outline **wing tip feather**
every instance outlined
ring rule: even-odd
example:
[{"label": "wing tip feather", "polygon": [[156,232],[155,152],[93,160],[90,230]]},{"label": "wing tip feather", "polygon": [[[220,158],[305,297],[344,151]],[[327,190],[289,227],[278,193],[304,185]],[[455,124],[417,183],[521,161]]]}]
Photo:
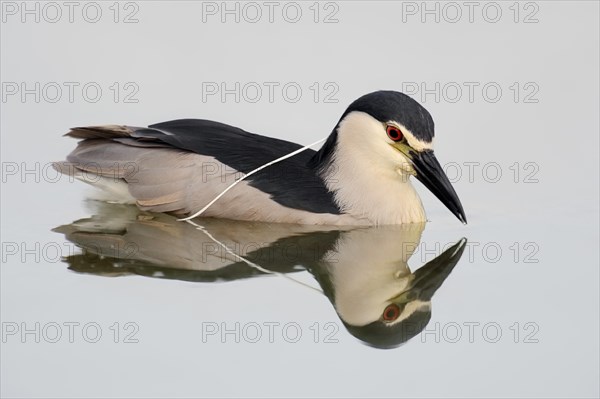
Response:
[{"label": "wing tip feather", "polygon": [[123,125],[103,125],[99,126],[75,127],[70,129],[70,131],[63,135],[63,136],[81,139],[87,139],[102,138],[106,139],[130,137],[134,131],[131,127]]}]

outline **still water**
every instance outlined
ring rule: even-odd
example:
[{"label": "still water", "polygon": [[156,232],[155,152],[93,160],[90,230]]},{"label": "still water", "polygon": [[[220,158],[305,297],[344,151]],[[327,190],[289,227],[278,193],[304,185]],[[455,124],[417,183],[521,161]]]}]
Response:
[{"label": "still water", "polygon": [[[548,387],[566,395],[577,382],[581,393],[594,391],[597,326],[597,280],[593,263],[570,265],[566,244],[574,255],[596,250],[591,238],[571,231],[535,240],[497,220],[497,232],[490,233],[480,228],[439,228],[435,223],[348,229],[199,219],[187,224],[168,215],[144,213],[132,206],[75,200],[73,209],[47,214],[43,221],[24,218],[18,238],[5,245],[2,284],[3,348],[3,379],[22,394],[44,396],[47,391],[76,396],[92,391],[99,395],[245,395],[250,391],[272,396],[292,392],[305,395],[349,394],[370,396],[374,391],[386,396],[445,395],[451,392],[484,396],[492,387],[497,394],[549,394]],[[403,388],[383,383],[398,378]],[[36,384],[18,378],[35,374]],[[301,382],[310,375],[312,383]]]}]

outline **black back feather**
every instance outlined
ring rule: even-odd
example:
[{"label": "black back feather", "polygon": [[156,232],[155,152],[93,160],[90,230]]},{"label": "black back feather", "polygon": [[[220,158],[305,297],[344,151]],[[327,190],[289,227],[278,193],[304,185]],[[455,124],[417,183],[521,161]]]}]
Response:
[{"label": "black back feather", "polygon": [[[141,139],[154,139],[167,144],[172,147],[212,157],[235,170],[246,173],[302,147],[298,144],[287,141],[254,134],[235,127],[214,121],[194,119],[182,119],[151,125],[147,128],[136,128],[132,136]],[[341,214],[340,210],[334,201],[333,194],[327,188],[323,180],[308,162],[316,152],[310,148],[298,154],[271,166],[247,178],[250,185],[270,195],[273,200],[284,206],[316,213],[324,213]]]}]

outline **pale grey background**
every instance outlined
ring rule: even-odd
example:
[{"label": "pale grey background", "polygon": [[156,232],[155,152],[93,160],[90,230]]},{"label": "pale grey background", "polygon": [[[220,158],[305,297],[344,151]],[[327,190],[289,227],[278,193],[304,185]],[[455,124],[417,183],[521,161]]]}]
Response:
[{"label": "pale grey background", "polygon": [[[140,344],[65,342],[54,344],[10,340],[2,344],[1,393],[5,397],[208,396],[492,396],[599,397],[598,149],[599,59],[598,2],[536,1],[538,23],[514,23],[510,2],[498,2],[504,14],[498,23],[487,23],[476,9],[474,22],[421,21],[417,15],[403,21],[402,2],[338,1],[337,23],[313,23],[309,2],[300,2],[304,17],[297,24],[287,23],[276,13],[274,23],[220,22],[217,16],[202,22],[202,2],[140,1],[136,24],[113,23],[109,2],[100,3],[104,16],[97,24],[87,23],[76,10],[74,22],[38,23],[9,15],[1,27],[1,82],[98,82],[104,90],[100,102],[88,103],[78,94],[72,104],[64,97],[56,103],[11,97],[1,103],[2,163],[24,162],[27,167],[62,159],[75,143],[60,136],[71,126],[116,123],[142,125],[183,117],[214,119],[264,134],[307,144],[328,134],[349,102],[375,89],[401,90],[403,82],[481,82],[496,82],[504,89],[500,102],[487,102],[477,90],[474,102],[425,99],[423,103],[436,120],[436,151],[441,162],[497,162],[504,174],[498,183],[487,183],[478,168],[473,183],[464,176],[455,184],[470,222],[464,227],[419,184],[430,221],[421,240],[432,247],[467,237],[471,243],[499,243],[504,254],[495,264],[476,250],[472,260],[463,259],[434,300],[432,323],[498,322],[506,336],[495,345],[477,336],[474,343],[422,342],[418,337],[396,350],[382,351],[363,346],[341,328],[338,344],[291,343],[202,343],[199,337],[202,321],[295,321],[304,325],[339,320],[326,298],[276,277],[222,284],[199,284],[134,277],[111,279],[70,273],[60,261],[8,258],[1,268],[2,322],[96,321],[106,328],[115,321],[138,323]],[[29,176],[8,176],[2,186],[2,243],[64,244],[64,238],[49,229],[90,215],[83,202],[85,187],[64,180],[53,183]],[[221,101],[214,96],[202,102],[202,82],[298,82],[304,92],[297,104],[276,97],[274,102]],[[513,322],[538,324],[538,343],[514,343],[508,333]],[[137,103],[115,103],[108,88],[114,82],[138,84]],[[515,162],[537,164],[537,183],[515,183],[509,167]],[[336,103],[314,102],[308,88],[313,82],[337,84]],[[537,84],[536,103],[514,102],[509,86],[516,82]],[[515,242],[537,244],[536,263],[515,262],[509,248]],[[409,264],[418,268],[424,261],[415,255]],[[531,10],[520,4],[520,20]]]}]

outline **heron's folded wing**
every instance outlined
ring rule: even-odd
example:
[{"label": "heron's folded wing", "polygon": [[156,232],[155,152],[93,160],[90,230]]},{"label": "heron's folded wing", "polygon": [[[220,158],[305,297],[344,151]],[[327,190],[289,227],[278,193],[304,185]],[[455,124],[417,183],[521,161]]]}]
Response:
[{"label": "heron's folded wing", "polygon": [[[73,153],[69,155],[68,161],[91,165],[95,162],[102,164],[102,172],[114,177],[135,173],[140,180],[145,177],[153,178],[152,184],[131,185],[132,189],[141,195],[140,206],[158,206],[149,197],[156,199],[161,203],[170,204],[176,202],[183,209],[176,186],[182,191],[181,182],[185,185],[204,183],[211,177],[217,174],[221,182],[228,180],[229,184],[242,173],[248,173],[264,164],[300,148],[300,145],[283,140],[253,134],[232,126],[208,120],[184,119],[156,124],[146,128],[116,125],[74,128],[66,135],[77,138],[84,139]],[[340,214],[340,210],[323,180],[308,164],[315,151],[309,149],[249,177],[247,183],[283,206],[315,213]],[[212,196],[207,202],[227,186],[213,181],[211,187],[207,192]],[[157,196],[155,191],[162,183],[165,194]],[[173,204],[165,207],[153,209],[162,212],[173,209]],[[113,170],[127,164],[127,170]]]}]

